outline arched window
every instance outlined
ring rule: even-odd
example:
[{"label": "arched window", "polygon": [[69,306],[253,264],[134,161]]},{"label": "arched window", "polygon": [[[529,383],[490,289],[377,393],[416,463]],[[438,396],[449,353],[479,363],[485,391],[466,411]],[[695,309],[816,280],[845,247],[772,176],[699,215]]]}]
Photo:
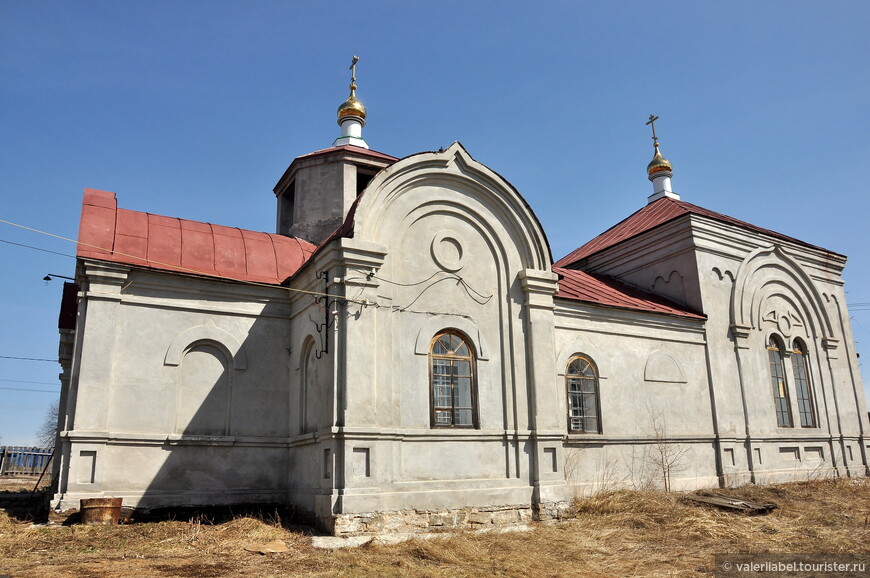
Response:
[{"label": "arched window", "polygon": [[783,366],[782,343],[777,336],[771,335],[768,344],[768,348],[771,382],[775,404],[778,427],[793,427],[791,411],[788,390]]},{"label": "arched window", "polygon": [[814,409],[812,390],[809,378],[808,366],[806,348],[797,338],[793,343],[793,348],[791,358],[797,398],[801,427],[810,428],[817,427],[816,417]]},{"label": "arched window", "polygon": [[568,427],[570,432],[585,433],[601,433],[600,412],[598,394],[598,375],[594,364],[591,359],[583,355],[576,355],[569,360],[566,372],[566,386],[568,401]]},{"label": "arched window", "polygon": [[474,380],[474,354],[466,339],[457,332],[447,331],[435,336],[430,350],[432,427],[477,427],[476,394]]}]

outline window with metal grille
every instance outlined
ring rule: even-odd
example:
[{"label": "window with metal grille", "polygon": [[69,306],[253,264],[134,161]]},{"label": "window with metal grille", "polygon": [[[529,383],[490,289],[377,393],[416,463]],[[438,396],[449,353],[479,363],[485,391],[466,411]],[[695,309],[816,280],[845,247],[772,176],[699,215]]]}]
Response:
[{"label": "window with metal grille", "polygon": [[598,375],[594,363],[584,355],[576,355],[569,360],[566,372],[566,385],[568,401],[568,428],[570,432],[587,433],[601,433],[601,426],[598,390]]},{"label": "window with metal grille", "polygon": [[782,343],[777,336],[772,335],[769,339],[768,346],[770,373],[778,427],[793,427],[788,388],[784,371],[782,354],[783,348]]},{"label": "window with metal grille", "polygon": [[801,424],[801,427],[808,428],[813,428],[817,427],[816,417],[814,409],[812,388],[809,377],[808,364],[808,360],[805,346],[797,338],[793,343],[793,348],[791,357],[792,367],[796,389],[796,394]]},{"label": "window with metal grille", "polygon": [[455,427],[470,428],[477,427],[476,393],[474,379],[474,359],[473,352],[466,339],[456,332],[449,331],[438,334],[433,341],[430,351],[431,389],[431,427]]}]

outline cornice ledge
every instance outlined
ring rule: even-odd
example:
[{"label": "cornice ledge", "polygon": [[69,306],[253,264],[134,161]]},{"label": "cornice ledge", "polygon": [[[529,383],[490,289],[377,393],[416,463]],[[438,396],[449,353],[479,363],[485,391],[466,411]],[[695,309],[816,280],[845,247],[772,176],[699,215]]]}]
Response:
[{"label": "cornice ledge", "polygon": [[827,337],[822,339],[822,345],[828,358],[831,359],[837,359],[839,356],[839,346],[840,340],[831,337]]},{"label": "cornice ledge", "polygon": [[128,278],[131,268],[126,266],[97,261],[87,260],[82,261],[85,277],[92,283],[104,286],[115,286],[119,288],[125,283]]},{"label": "cornice ledge", "polygon": [[748,349],[749,345],[748,341],[751,334],[752,329],[750,326],[733,323],[730,327],[732,337],[735,341],[738,348],[743,349]]},{"label": "cornice ledge", "polygon": [[526,305],[530,307],[553,310],[554,306],[553,296],[558,289],[558,275],[549,270],[524,269],[517,274],[522,288],[526,296]]}]

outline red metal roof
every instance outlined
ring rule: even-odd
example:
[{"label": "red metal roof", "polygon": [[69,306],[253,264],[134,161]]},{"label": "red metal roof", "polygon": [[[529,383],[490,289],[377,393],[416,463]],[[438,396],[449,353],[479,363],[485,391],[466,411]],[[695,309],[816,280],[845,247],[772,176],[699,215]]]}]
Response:
[{"label": "red metal roof", "polygon": [[797,239],[718,213],[703,208],[684,201],[664,197],[649,204],[561,259],[554,264],[560,267],[568,267],[583,259],[670,221],[689,214],[702,216],[777,238],[824,251],[826,250]]},{"label": "red metal roof", "polygon": [[357,153],[362,155],[385,160],[396,161],[399,159],[390,155],[369,149],[352,145],[341,145],[319,150],[297,157],[297,159],[302,159],[322,155],[341,150]]},{"label": "red metal roof", "polygon": [[122,209],[118,209],[115,193],[85,188],[77,249],[78,256],[157,269],[277,285],[296,272],[314,251],[315,246],[304,240],[280,235],[252,231]]},{"label": "red metal roof", "polygon": [[620,282],[607,276],[553,266],[553,271],[560,276],[555,297],[586,302],[598,305],[666,314],[697,319],[705,319],[705,316],[692,311],[660,296],[648,293]]}]

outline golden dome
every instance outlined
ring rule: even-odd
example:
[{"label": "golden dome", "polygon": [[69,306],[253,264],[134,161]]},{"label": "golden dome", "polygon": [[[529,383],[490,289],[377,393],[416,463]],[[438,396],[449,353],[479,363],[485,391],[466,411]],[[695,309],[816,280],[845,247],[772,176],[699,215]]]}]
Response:
[{"label": "golden dome", "polygon": [[337,112],[339,126],[344,117],[353,116],[359,117],[365,121],[366,115],[366,110],[364,106],[355,96],[356,84],[350,85],[351,92],[347,100],[338,107]]},{"label": "golden dome", "polygon": [[668,172],[672,172],[672,167],[669,161],[664,158],[661,154],[658,147],[658,143],[655,143],[655,153],[653,158],[648,165],[647,170],[650,177],[658,173],[667,171]]}]

